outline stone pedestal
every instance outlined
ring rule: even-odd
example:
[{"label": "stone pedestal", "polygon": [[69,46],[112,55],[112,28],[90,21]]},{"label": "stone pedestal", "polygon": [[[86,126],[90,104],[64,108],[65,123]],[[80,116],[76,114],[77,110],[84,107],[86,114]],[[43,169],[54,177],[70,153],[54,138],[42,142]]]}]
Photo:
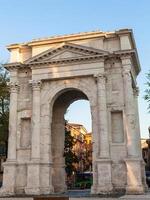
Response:
[{"label": "stone pedestal", "polygon": [[125,162],[126,162],[127,172],[127,182],[126,193],[129,194],[143,194],[144,192],[144,190],[141,179],[141,164],[142,160],[136,159],[126,159]]},{"label": "stone pedestal", "polygon": [[3,185],[1,189],[0,190],[0,196],[7,196],[14,195],[15,193],[15,187],[16,171],[16,162],[12,162],[12,161],[10,162],[8,161],[4,163],[4,170],[3,181]]},{"label": "stone pedestal", "polygon": [[41,163],[40,166],[40,193],[46,195],[55,193],[54,192],[54,188],[52,184],[52,174],[53,172],[52,167],[52,163]]},{"label": "stone pedestal", "polygon": [[[54,189],[52,185],[52,174],[51,169],[52,169],[51,165],[46,164],[42,163],[35,163],[30,162],[29,164],[28,162],[28,173],[27,175],[28,179],[28,183],[26,188],[25,189],[25,193],[29,195],[43,195],[52,194],[54,191]],[[44,171],[46,173],[40,173]],[[43,175],[45,177],[40,177]],[[44,169],[42,170],[43,167]]]},{"label": "stone pedestal", "polygon": [[98,175],[97,184],[92,186],[91,191],[92,194],[103,194],[107,193],[107,194],[112,192],[113,186],[112,188],[111,175],[111,160],[107,159],[101,159],[97,161],[97,173]]},{"label": "stone pedestal", "polygon": [[55,174],[57,174],[56,178],[54,177],[53,176],[53,180],[54,192],[57,193],[63,193],[67,191],[67,187],[65,183],[64,183],[66,179],[65,168],[65,166],[61,164],[59,165],[54,168]]},{"label": "stone pedestal", "polygon": [[25,188],[25,192],[26,194],[30,194],[35,195],[35,194],[39,195],[40,193],[40,167],[39,163],[34,163],[36,162],[32,163],[33,162],[29,163],[28,162],[27,177],[27,187]]}]

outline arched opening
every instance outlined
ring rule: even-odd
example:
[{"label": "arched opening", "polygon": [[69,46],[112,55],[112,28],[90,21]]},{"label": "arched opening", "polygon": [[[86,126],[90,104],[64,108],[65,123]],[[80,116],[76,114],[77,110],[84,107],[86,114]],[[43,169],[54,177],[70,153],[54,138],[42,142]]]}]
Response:
[{"label": "arched opening", "polygon": [[[63,192],[69,189],[77,188],[78,189],[90,188],[92,181],[92,146],[91,148],[92,143],[87,134],[86,138],[87,131],[83,124],[67,123],[66,125],[65,115],[67,110],[70,105],[79,100],[84,100],[88,101],[88,97],[81,91],[76,89],[70,89],[62,91],[59,95],[58,94],[53,104],[52,117],[51,133],[52,141],[52,149],[53,171],[53,175],[52,180],[54,188],[54,192]],[[68,178],[68,174],[66,170],[66,166],[64,154],[65,145],[65,141],[66,130],[73,138],[73,146],[72,150],[76,157],[78,162],[73,163],[74,170],[72,170],[72,174],[69,174],[69,180]],[[79,134],[74,134],[72,129],[76,129]],[[87,178],[87,181],[84,180],[84,177]],[[89,151],[88,147],[91,147],[90,151]],[[89,181],[88,179],[89,173],[90,174]],[[79,179],[83,179],[82,183]],[[89,161],[91,163],[86,163]]]}]

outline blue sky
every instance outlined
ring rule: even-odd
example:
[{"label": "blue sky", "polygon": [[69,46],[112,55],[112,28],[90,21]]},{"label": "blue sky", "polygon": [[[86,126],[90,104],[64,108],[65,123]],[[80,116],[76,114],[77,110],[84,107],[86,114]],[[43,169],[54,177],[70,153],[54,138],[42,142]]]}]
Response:
[{"label": "blue sky", "polygon": [[[131,28],[133,29],[139,55],[142,70],[138,78],[138,84],[140,88],[139,105],[140,117],[141,133],[142,137],[148,137],[148,127],[150,124],[150,115],[147,111],[147,105],[143,98],[146,80],[145,78],[145,74],[150,68],[150,0],[111,0],[107,1],[101,0],[29,0],[0,0],[0,62],[7,62],[9,55],[5,47],[7,44],[28,41],[34,38],[44,37],[52,35],[56,35],[89,31],[95,30],[108,31],[124,28]],[[88,104],[76,102],[72,108],[68,113],[68,118],[79,110],[78,114],[76,114],[76,118],[71,120],[77,121],[78,118],[80,123],[84,123],[88,130],[90,129]],[[81,112],[80,107],[83,111]]]}]

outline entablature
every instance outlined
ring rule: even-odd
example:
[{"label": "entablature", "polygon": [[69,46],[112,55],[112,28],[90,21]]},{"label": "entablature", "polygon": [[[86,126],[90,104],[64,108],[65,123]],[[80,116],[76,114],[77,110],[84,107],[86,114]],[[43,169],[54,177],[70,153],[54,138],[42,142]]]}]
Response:
[{"label": "entablature", "polygon": [[43,68],[44,65],[50,66],[56,65],[54,66],[61,65],[80,64],[89,62],[90,63],[98,62],[104,60],[104,61],[110,59],[114,58],[115,59],[120,59],[125,56],[130,56],[133,61],[136,73],[138,74],[140,70],[140,68],[138,60],[136,54],[137,54],[135,49],[123,50],[115,51],[111,52],[88,47],[75,44],[65,43],[61,45],[61,46],[54,49],[50,49],[43,52],[21,63],[22,62],[9,63],[5,64],[5,68],[9,69],[7,70],[12,70],[18,68],[18,69],[23,68],[21,69],[28,68]]}]

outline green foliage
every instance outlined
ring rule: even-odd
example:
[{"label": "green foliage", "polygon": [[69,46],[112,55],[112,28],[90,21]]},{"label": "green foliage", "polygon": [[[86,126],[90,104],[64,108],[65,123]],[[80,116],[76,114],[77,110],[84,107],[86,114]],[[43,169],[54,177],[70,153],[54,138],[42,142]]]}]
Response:
[{"label": "green foliage", "polygon": [[145,95],[144,98],[148,103],[148,110],[150,113],[150,70],[146,77],[147,78],[147,82],[146,83],[147,87],[145,91]]},{"label": "green foliage", "polygon": [[75,137],[71,136],[71,132],[67,130],[66,126],[65,128],[65,146],[64,150],[65,162],[66,166],[65,168],[67,175],[67,176],[71,176],[73,172],[74,170],[75,172],[75,168],[73,164],[76,163],[78,163],[79,162],[77,157],[75,153],[73,151],[73,147],[75,143],[74,138]]},{"label": "green foliage", "polygon": [[0,144],[2,145],[6,145],[7,147],[8,135],[8,130],[9,114],[9,89],[7,83],[9,80],[9,76],[8,71],[6,71],[3,67],[3,65],[0,65]]}]

